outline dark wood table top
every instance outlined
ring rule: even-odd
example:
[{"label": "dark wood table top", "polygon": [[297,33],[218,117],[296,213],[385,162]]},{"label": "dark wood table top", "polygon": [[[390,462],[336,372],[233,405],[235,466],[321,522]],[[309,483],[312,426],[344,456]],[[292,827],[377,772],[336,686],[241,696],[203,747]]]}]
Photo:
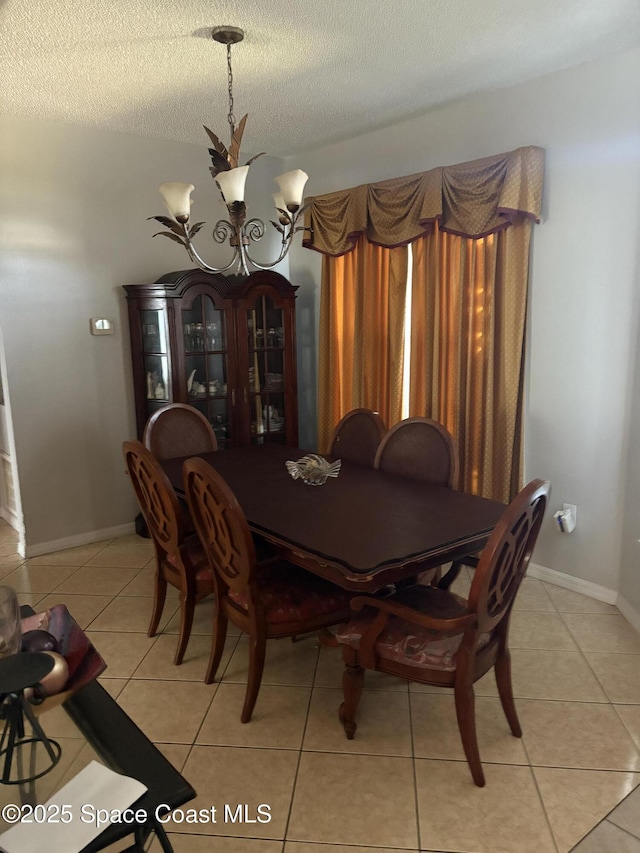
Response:
[{"label": "dark wood table top", "polygon": [[[344,461],[338,478],[330,478],[323,486],[312,486],[291,477],[285,466],[286,461],[299,459],[306,451],[275,444],[230,449],[200,455],[221,474],[235,494],[252,530],[283,549],[287,558],[348,589],[366,592],[411,576],[418,564],[422,567],[437,566],[480,550],[505,508],[504,504],[447,488],[433,486]],[[182,466],[186,457],[164,461],[162,465],[177,493],[183,496]]]}]

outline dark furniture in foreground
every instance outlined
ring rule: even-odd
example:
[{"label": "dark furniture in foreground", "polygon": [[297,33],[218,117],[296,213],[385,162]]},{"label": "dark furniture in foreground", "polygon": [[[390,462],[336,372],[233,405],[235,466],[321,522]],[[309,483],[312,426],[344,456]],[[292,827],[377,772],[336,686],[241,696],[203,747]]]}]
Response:
[{"label": "dark furniture in foreground", "polygon": [[[306,452],[300,449],[269,444],[261,447],[234,448],[200,456],[221,475],[234,493],[251,529],[279,548],[283,557],[351,591],[373,592],[387,585],[415,576],[416,572],[458,559],[483,547],[505,508],[503,504],[440,486],[433,486],[344,460],[338,478],[330,478],[323,486],[311,486],[291,478],[285,466],[286,461],[299,459]],[[184,494],[182,458],[163,461],[162,466],[174,488]]]},{"label": "dark furniture in foreground", "polygon": [[[161,805],[161,816],[195,798],[196,792],[192,787],[127,715],[98,681],[91,681],[64,702],[63,708],[105,764],[114,771],[136,778],[149,789],[137,802],[136,806],[152,816]],[[95,853],[134,833],[135,843],[125,853],[142,853],[144,841],[155,831],[164,852],[171,853],[172,848],[161,825],[152,818],[145,823],[133,826],[122,823],[110,825],[90,844],[81,853]],[[33,614],[33,609],[26,606],[20,609],[23,617]],[[46,730],[46,714],[41,721]]]},{"label": "dark furniture in foreground", "polygon": [[352,600],[353,620],[337,632],[337,640],[342,643],[346,668],[343,681],[344,701],[340,709],[340,718],[348,738],[353,738],[356,730],[355,716],[364,683],[364,669],[371,669],[420,683],[453,688],[458,724],[466,758],[475,784],[482,787],[485,783],[477,742],[473,684],[493,667],[503,709],[513,735],[520,738],[521,733],[512,690],[508,633],[511,610],[538,536],[550,492],[550,483],[534,479],[513,500],[496,526],[479,560],[467,601],[448,591],[420,585],[405,588],[386,598],[357,597]]}]

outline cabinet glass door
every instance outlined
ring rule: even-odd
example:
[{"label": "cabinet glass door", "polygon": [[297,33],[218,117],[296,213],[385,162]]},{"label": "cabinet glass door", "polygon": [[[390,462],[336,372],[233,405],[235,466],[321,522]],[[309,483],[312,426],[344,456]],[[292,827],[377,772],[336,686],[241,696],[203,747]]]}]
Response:
[{"label": "cabinet glass door", "polygon": [[185,374],[187,382],[187,398],[189,403],[199,409],[211,423],[217,438],[219,446],[223,446],[231,438],[230,429],[229,406],[227,332],[225,325],[225,312],[216,308],[211,296],[204,294],[195,298],[191,308],[182,311],[182,328],[185,358]]},{"label": "cabinet glass door", "polygon": [[148,401],[168,402],[171,397],[170,376],[168,365],[168,349],[166,319],[166,314],[164,310],[148,310],[141,311],[142,338],[144,369],[146,381],[146,397]]},{"label": "cabinet glass door", "polygon": [[251,443],[262,443],[266,440],[285,443],[284,354],[283,311],[266,295],[261,295],[247,313],[248,335],[249,369],[248,382],[250,391],[251,423]]}]

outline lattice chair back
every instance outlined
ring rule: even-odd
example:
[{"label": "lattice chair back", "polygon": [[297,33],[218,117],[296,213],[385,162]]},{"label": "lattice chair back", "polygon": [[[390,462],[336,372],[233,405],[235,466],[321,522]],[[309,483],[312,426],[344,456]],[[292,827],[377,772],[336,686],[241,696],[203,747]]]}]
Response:
[{"label": "lattice chair back", "polygon": [[149,419],[145,427],[143,439],[144,444],[158,460],[180,457],[184,457],[217,450],[217,440],[211,424],[199,410],[187,404],[176,403],[170,404],[155,412]]},{"label": "lattice chair back", "polygon": [[140,441],[124,441],[123,452],[128,472],[141,510],[154,541],[165,553],[170,554],[177,552],[184,538],[184,529],[182,515],[176,495],[166,475],[152,453]]},{"label": "lattice chair back", "polygon": [[238,594],[250,596],[249,590],[256,563],[255,547],[246,518],[235,496],[223,478],[209,465],[201,459],[193,458],[185,462],[183,468],[185,489],[190,512],[200,540],[208,556],[211,567],[217,579],[223,585],[222,595],[227,588]]},{"label": "lattice chair back", "polygon": [[510,611],[521,583],[526,573],[530,558],[538,536],[549,497],[551,483],[538,479],[530,482],[513,500],[499,521],[481,555],[472,583],[468,600],[468,609],[477,613],[477,631],[482,634],[491,633]]},{"label": "lattice chair back", "polygon": [[329,455],[338,458],[358,463],[369,467],[373,466],[377,450],[386,431],[386,427],[381,417],[378,413],[366,408],[357,408],[344,415],[335,428],[329,447]]},{"label": "lattice chair back", "polygon": [[433,420],[422,417],[413,417],[401,421],[393,426],[386,434],[379,445],[374,464],[374,468],[419,480],[432,485],[456,487],[458,478],[458,453],[452,437],[443,425]]}]

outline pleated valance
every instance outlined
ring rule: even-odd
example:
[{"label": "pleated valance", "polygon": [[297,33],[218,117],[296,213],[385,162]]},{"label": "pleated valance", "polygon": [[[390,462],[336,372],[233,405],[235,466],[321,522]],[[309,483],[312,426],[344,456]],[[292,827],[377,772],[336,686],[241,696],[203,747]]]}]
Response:
[{"label": "pleated valance", "polygon": [[307,199],[308,208],[305,214],[305,226],[310,229],[303,242],[304,246],[328,255],[339,256],[352,250],[359,235],[364,234],[370,243],[388,247],[405,245],[428,233],[436,219],[441,230],[467,237],[479,238],[509,226],[517,214],[539,221],[543,183],[544,149],[528,145],[510,152],[373,184],[364,185]]}]

